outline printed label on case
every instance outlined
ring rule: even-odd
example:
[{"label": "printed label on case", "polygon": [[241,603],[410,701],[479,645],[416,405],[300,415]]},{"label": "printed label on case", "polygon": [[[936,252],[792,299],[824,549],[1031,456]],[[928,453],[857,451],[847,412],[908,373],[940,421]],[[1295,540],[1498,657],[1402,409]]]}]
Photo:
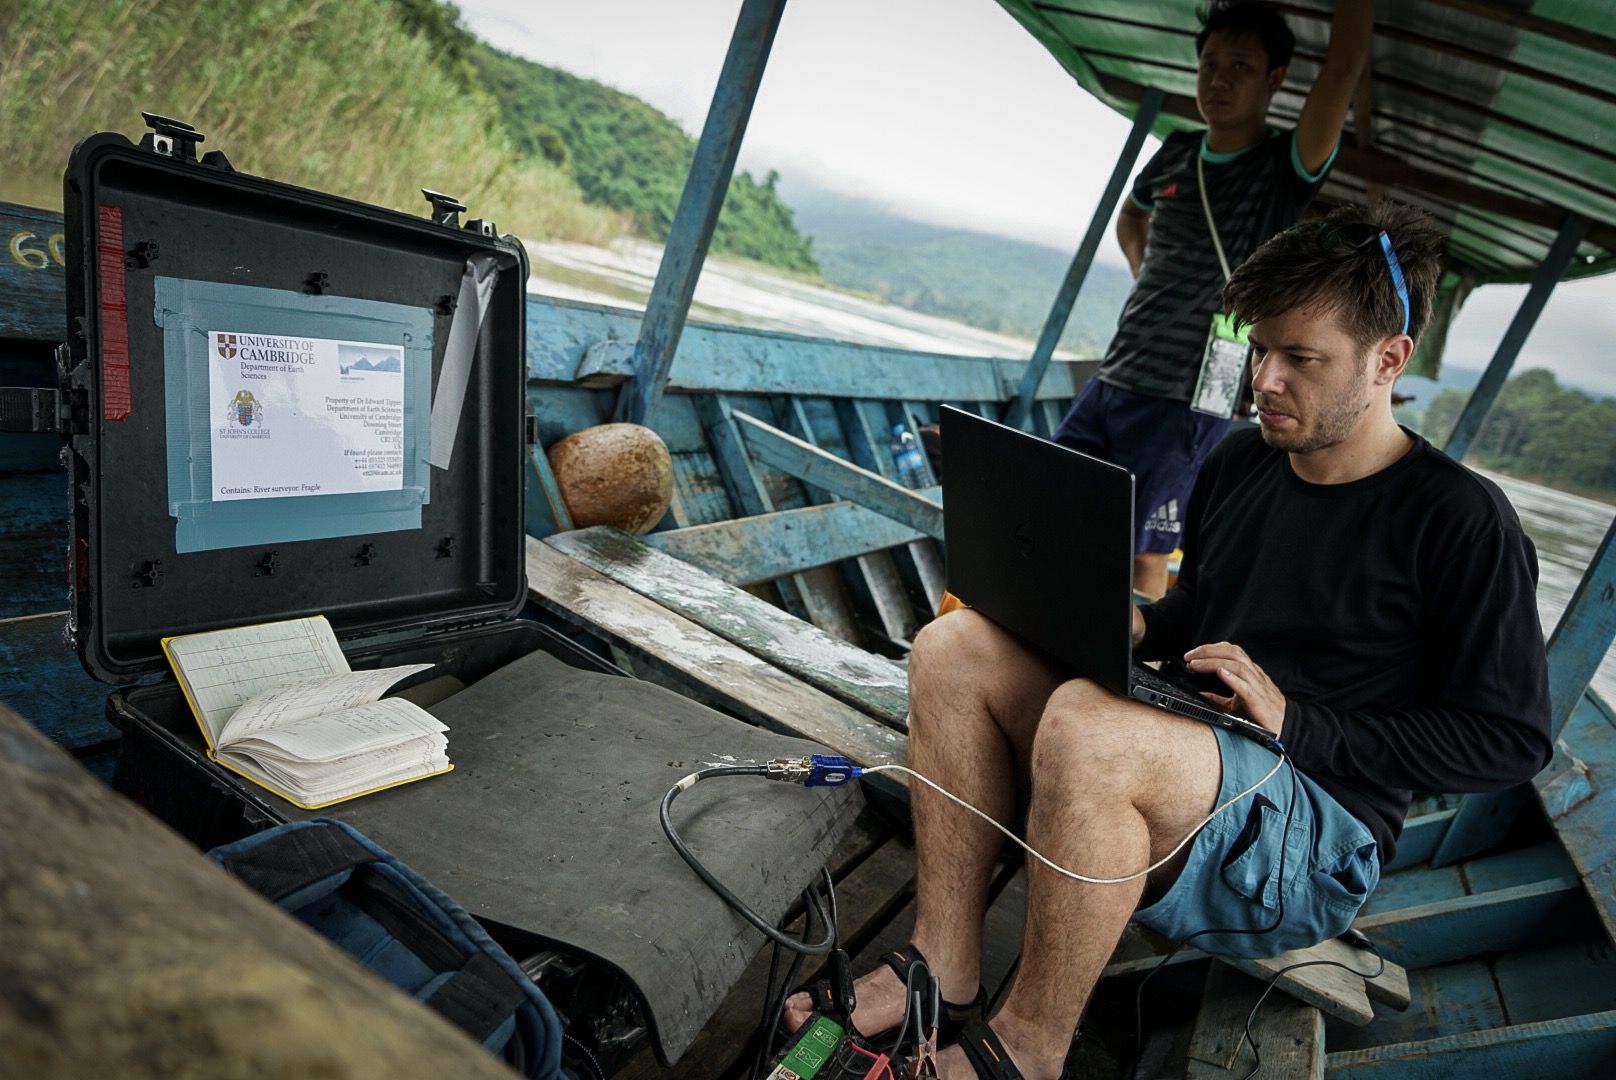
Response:
[{"label": "printed label on case", "polygon": [[401,343],[364,342],[227,331],[209,331],[209,390],[213,501],[222,501],[396,490],[403,487],[404,353]]}]

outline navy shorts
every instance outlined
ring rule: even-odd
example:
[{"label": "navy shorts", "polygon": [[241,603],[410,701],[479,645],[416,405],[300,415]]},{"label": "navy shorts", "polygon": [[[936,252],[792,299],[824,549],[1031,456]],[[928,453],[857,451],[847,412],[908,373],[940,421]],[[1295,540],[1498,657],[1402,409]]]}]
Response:
[{"label": "navy shorts", "polygon": [[1184,515],[1194,480],[1208,452],[1229,430],[1231,420],[1193,412],[1187,403],[1138,394],[1091,378],[1052,437],[1055,442],[1128,468],[1135,476],[1135,551],[1166,554],[1179,546]]},{"label": "navy shorts", "polygon": [[[1294,773],[1295,807],[1285,828],[1293,790],[1293,770],[1285,765],[1259,788],[1216,816],[1194,839],[1185,869],[1164,896],[1136,913],[1135,920],[1177,942],[1199,933],[1191,944],[1209,953],[1240,958],[1272,957],[1294,948],[1306,948],[1345,932],[1381,876],[1376,844],[1369,829],[1306,776]],[[1253,785],[1274,767],[1278,754],[1247,738],[1215,728],[1222,764],[1222,781],[1215,805],[1220,805]]]}]

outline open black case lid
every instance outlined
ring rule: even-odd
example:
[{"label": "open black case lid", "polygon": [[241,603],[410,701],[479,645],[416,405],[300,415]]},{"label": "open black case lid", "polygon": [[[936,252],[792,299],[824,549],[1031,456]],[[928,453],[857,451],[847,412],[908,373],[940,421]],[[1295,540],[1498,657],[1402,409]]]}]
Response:
[{"label": "open black case lid", "polygon": [[481,222],[458,225],[458,205],[439,197],[428,220],[238,173],[217,153],[196,160],[194,131],[171,123],[136,146],[117,133],[92,135],[74,148],[65,179],[69,340],[63,364],[63,400],[71,404],[71,631],[85,669],[107,683],[165,668],[161,637],[323,613],[342,638],[487,622],[515,612],[526,600],[523,509],[529,428],[525,392],[525,253]]}]

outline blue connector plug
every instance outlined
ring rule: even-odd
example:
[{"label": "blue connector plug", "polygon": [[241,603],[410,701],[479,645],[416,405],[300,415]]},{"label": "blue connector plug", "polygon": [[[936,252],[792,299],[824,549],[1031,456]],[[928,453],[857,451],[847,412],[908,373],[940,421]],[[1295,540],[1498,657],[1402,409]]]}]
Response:
[{"label": "blue connector plug", "polygon": [[852,764],[845,756],[812,755],[808,778],[803,782],[806,787],[824,786],[840,786],[863,775],[863,769]]},{"label": "blue connector plug", "polygon": [[826,786],[840,786],[863,775],[863,769],[852,764],[845,756],[814,755],[810,757],[787,759],[777,757],[766,764],[766,777],[773,780],[796,783],[800,780],[805,787]]}]

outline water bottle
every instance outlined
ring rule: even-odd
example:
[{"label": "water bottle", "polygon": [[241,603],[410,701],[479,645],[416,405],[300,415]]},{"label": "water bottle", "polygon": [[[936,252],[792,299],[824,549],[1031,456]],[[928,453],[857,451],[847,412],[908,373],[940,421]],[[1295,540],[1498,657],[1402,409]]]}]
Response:
[{"label": "water bottle", "polygon": [[917,489],[932,486],[932,479],[914,434],[910,432],[903,423],[893,425],[891,449],[901,482],[906,488]]}]

